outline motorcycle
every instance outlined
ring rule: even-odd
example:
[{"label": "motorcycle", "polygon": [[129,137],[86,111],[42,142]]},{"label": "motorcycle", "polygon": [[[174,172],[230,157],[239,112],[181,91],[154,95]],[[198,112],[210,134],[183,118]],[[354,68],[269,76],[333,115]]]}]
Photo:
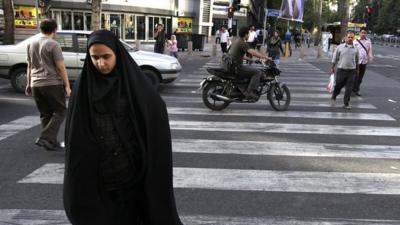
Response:
[{"label": "motorcycle", "polygon": [[256,98],[249,99],[245,97],[244,93],[248,85],[250,80],[249,78],[243,79],[239,79],[234,74],[227,72],[222,68],[207,68],[207,70],[211,75],[203,80],[200,84],[200,89],[202,89],[202,99],[205,106],[212,110],[224,110],[231,102],[244,103],[253,103],[258,101],[262,95],[266,95],[269,102],[272,108],[277,111],[283,111],[287,110],[290,104],[290,93],[289,89],[285,84],[278,81],[281,72],[273,61],[257,61],[256,64],[262,64],[260,70],[264,73],[260,80],[260,85],[256,94]]}]

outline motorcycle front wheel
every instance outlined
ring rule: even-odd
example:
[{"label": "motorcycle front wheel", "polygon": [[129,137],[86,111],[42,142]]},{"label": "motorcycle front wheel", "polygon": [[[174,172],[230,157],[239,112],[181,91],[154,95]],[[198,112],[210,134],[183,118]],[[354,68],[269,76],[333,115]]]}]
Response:
[{"label": "motorcycle front wheel", "polygon": [[216,95],[223,95],[223,93],[224,87],[222,83],[218,82],[211,82],[204,87],[202,94],[203,103],[210,109],[213,110],[222,110],[226,108],[230,103],[217,98]]},{"label": "motorcycle front wheel", "polygon": [[289,89],[286,85],[274,84],[270,89],[267,96],[268,99],[272,108],[277,111],[283,111],[287,110],[290,104],[290,102],[291,98]]}]

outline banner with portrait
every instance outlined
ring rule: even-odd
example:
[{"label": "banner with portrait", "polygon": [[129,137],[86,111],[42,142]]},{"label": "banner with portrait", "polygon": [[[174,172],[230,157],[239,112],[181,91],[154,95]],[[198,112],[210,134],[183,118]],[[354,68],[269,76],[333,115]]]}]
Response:
[{"label": "banner with portrait", "polygon": [[178,22],[177,26],[176,33],[192,33],[192,23],[193,19],[191,18],[186,18],[180,17],[179,19],[178,17]]},{"label": "banner with portrait", "polygon": [[304,0],[282,0],[282,2],[280,12],[280,16],[278,17],[285,19],[296,21],[303,22],[304,6]]}]

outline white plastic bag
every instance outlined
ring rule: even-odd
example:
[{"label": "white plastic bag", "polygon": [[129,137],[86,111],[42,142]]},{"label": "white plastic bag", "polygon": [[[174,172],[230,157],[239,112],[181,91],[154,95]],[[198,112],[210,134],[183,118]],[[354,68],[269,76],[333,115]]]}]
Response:
[{"label": "white plastic bag", "polygon": [[326,87],[327,91],[330,93],[332,93],[334,89],[335,83],[335,75],[336,74],[332,73],[329,78],[329,82],[327,86]]}]

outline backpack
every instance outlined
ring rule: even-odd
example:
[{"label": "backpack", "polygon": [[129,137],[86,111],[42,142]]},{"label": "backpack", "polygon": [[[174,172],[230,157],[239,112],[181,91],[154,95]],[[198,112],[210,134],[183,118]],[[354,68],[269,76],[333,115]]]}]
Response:
[{"label": "backpack", "polygon": [[229,46],[228,50],[227,48],[227,53],[225,53],[222,55],[221,62],[222,68],[223,68],[225,72],[232,73],[236,73],[237,68],[237,64],[236,64],[234,59],[228,53],[230,49],[231,46]]},{"label": "backpack", "polygon": [[222,68],[223,68],[225,72],[234,73],[236,72],[236,66],[233,59],[230,55],[226,54],[225,53],[222,57],[221,64],[222,64]]}]

